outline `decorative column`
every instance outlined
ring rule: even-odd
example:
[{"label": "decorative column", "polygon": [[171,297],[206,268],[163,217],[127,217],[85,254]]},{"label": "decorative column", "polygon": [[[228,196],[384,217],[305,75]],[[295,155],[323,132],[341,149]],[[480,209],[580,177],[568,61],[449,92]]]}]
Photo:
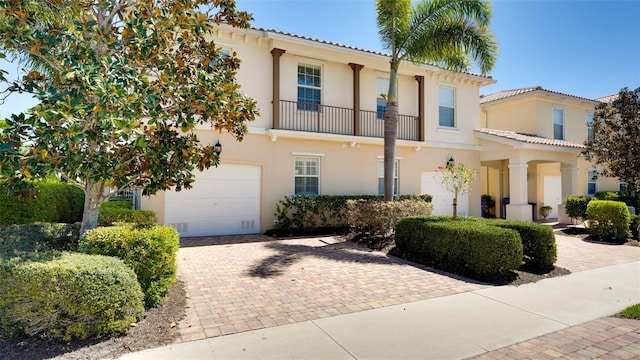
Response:
[{"label": "decorative column", "polygon": [[418,123],[417,127],[418,135],[418,140],[422,142],[425,140],[424,127],[425,120],[424,111],[424,76],[416,75],[415,78],[418,83]]},{"label": "decorative column", "polygon": [[273,95],[272,104],[272,123],[274,129],[279,129],[280,127],[279,123],[280,119],[280,65],[280,57],[287,51],[279,48],[275,48],[271,50],[271,52],[273,58],[272,87],[272,97]]},{"label": "decorative column", "polygon": [[506,207],[506,218],[512,220],[517,220],[532,221],[532,207],[528,203],[528,198],[527,163],[509,163],[509,177],[510,203]]},{"label": "decorative column", "polygon": [[355,136],[361,136],[360,108],[360,71],[364,66],[359,64],[353,63],[348,63],[353,72],[353,127]]},{"label": "decorative column", "polygon": [[578,168],[573,164],[566,164],[568,165],[561,164],[561,190],[562,202],[558,206],[558,223],[570,224],[572,219],[567,216],[565,208],[567,196],[572,195],[576,195],[578,190],[578,183],[577,174]]}]

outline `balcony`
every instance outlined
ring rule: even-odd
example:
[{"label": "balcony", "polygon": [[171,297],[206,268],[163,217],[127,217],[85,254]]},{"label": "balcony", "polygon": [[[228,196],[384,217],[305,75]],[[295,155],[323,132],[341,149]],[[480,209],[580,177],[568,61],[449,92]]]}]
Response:
[{"label": "balcony", "polygon": [[[383,138],[384,132],[384,114],[377,111],[359,110],[359,125],[354,120],[354,109],[346,108],[284,100],[279,100],[279,107],[280,116],[278,129],[320,133]],[[398,115],[398,124],[397,139],[419,141],[419,120],[418,116]]]}]

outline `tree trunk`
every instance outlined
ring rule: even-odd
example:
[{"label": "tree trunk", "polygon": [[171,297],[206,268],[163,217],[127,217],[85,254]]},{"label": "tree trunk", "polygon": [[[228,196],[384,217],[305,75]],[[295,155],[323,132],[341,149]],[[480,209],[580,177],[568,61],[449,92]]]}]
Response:
[{"label": "tree trunk", "polygon": [[457,192],[454,196],[453,201],[453,205],[452,203],[453,209],[453,220],[456,220],[457,218],[457,201],[458,197]]},{"label": "tree trunk", "polygon": [[385,112],[384,125],[384,201],[392,201],[394,194],[394,178],[395,156],[397,133],[398,114],[397,93],[397,89],[396,85],[397,79],[397,64],[392,61],[391,64],[389,84],[389,90],[387,96],[387,104]]},{"label": "tree trunk", "polygon": [[98,215],[100,207],[106,198],[104,191],[105,187],[103,182],[95,183],[89,180],[88,180],[84,188],[85,196],[82,224],[80,230],[80,237],[87,231],[96,227],[98,222]]}]

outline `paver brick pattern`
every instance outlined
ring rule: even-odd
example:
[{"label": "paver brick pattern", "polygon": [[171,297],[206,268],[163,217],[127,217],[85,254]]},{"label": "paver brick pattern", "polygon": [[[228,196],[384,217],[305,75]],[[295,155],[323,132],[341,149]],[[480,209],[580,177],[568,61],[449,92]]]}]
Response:
[{"label": "paver brick pattern", "polygon": [[[489,286],[478,282],[428,268],[377,252],[371,251],[334,237],[324,237],[280,240],[261,235],[245,235],[182,239],[178,256],[179,278],[184,280],[188,299],[185,319],[179,323],[181,335],[179,341],[190,341],[339,315],[477,290]],[[575,272],[640,260],[640,247],[591,243],[577,237],[557,235],[558,257],[557,265]],[[543,355],[549,357],[567,355],[553,348]]]},{"label": "paver brick pattern", "polygon": [[610,317],[606,317],[575,326],[493,351],[484,354],[473,358],[477,360],[489,360],[503,359],[507,360],[524,359],[640,359],[640,321],[636,320]]},{"label": "paver brick pattern", "polygon": [[481,289],[487,285],[433,270],[393,257],[365,249],[357,245],[331,237],[278,240],[265,236],[264,235],[183,239],[178,255],[179,277],[186,282],[187,298],[186,317],[179,325],[183,342],[345,314]]}]

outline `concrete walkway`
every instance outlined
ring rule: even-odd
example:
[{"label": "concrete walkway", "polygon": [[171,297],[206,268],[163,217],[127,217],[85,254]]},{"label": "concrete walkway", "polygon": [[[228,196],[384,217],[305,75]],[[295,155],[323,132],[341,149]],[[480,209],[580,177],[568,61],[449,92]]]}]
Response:
[{"label": "concrete walkway", "polygon": [[640,253],[634,249],[625,249],[635,257],[635,261],[576,272],[564,277],[554,278],[520,286],[482,287],[469,291],[417,301],[239,333],[177,344],[126,355],[121,359],[454,359],[476,357],[491,359],[546,358],[602,358],[625,359],[640,358],[640,321],[605,317],[616,313],[632,303],[640,303]]},{"label": "concrete walkway", "polygon": [[[615,313],[631,304],[640,302],[640,261],[575,273],[564,277],[548,279],[518,287],[492,287],[459,294],[320,319],[168,346],[127,355],[122,359],[418,359],[456,359],[484,355],[488,358],[522,358],[555,358],[565,355],[569,358],[599,358],[609,354],[613,358],[640,358],[640,325],[638,321],[618,319],[598,319]],[[578,325],[593,321],[585,330]],[[593,327],[604,331],[600,333],[590,333]],[[517,343],[516,347],[501,349]]]}]

